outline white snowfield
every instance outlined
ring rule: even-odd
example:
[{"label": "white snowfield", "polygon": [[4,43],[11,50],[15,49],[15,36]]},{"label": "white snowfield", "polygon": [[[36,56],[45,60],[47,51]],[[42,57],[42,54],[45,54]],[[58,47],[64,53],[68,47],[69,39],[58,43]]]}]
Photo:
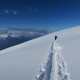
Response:
[{"label": "white snowfield", "polygon": [[[4,50],[0,51],[0,80],[79,80],[80,78],[79,74],[80,74],[80,42],[80,26],[76,27],[75,27],[67,29],[50,34],[33,40],[20,44],[16,46],[11,47]],[[56,34],[58,37],[57,41],[55,42],[54,43],[54,38]],[[58,43],[59,45],[59,46],[57,45]],[[67,61],[67,66],[66,64]],[[67,67],[68,65],[68,69]]]}]

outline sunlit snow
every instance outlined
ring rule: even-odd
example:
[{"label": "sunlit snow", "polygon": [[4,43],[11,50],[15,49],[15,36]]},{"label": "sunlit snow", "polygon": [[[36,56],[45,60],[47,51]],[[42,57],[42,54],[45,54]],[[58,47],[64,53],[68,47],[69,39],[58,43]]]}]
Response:
[{"label": "sunlit snow", "polygon": [[[11,47],[7,49],[0,51],[0,80],[35,80],[37,77],[37,80],[42,73],[39,74],[39,70],[40,71],[44,72],[48,70],[44,68],[48,68],[50,73],[46,74],[50,80],[56,79],[54,80],[79,80],[80,78],[79,73],[80,75],[80,61],[79,63],[80,57],[80,29],[79,25],[78,27],[71,28],[56,32],[39,38],[20,44],[16,46]],[[53,47],[53,59],[50,58],[52,58],[52,54],[49,55],[48,53],[50,52],[50,47],[52,43],[54,40],[55,35],[59,36],[58,37],[56,44],[57,47]],[[45,66],[47,61],[47,64],[51,64],[47,66]],[[40,79],[43,80],[47,80],[46,78],[44,79]],[[60,55],[56,54],[59,53]],[[67,66],[66,64],[67,61]],[[55,56],[54,54],[55,52]],[[44,65],[45,67],[43,67]],[[49,68],[47,67],[49,66]],[[60,45],[57,45],[58,44]],[[60,58],[57,58],[58,57]]]}]

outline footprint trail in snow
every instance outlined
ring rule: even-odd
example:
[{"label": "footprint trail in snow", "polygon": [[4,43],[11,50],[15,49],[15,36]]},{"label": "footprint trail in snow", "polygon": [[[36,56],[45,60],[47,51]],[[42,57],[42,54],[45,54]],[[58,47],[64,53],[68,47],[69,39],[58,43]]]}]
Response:
[{"label": "footprint trail in snow", "polygon": [[67,70],[67,65],[65,61],[61,52],[62,48],[58,45],[56,41],[52,42],[52,43],[50,47],[46,61],[44,61],[43,65],[39,72],[40,73],[36,76],[36,80],[71,80],[70,77],[70,75]]}]

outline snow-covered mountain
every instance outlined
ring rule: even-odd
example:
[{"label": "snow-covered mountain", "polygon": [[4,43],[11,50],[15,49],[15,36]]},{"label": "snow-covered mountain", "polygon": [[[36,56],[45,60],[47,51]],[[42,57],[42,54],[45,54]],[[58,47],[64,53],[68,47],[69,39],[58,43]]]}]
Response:
[{"label": "snow-covered mountain", "polygon": [[[80,57],[80,53],[79,55],[80,49],[80,42],[79,44],[80,38],[80,26],[76,27],[75,27],[67,29],[50,34],[33,40],[31,40],[27,42],[20,44],[16,46],[11,47],[4,50],[0,51],[0,80],[79,80],[80,78],[79,73],[80,75],[80,62],[79,64]],[[57,41],[54,41],[54,38],[56,34],[58,37]],[[67,65],[66,63],[67,61]]]}]

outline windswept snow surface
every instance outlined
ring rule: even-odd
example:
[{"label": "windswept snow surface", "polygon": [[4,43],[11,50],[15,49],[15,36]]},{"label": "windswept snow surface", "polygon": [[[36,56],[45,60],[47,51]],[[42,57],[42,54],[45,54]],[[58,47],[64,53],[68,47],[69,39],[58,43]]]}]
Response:
[{"label": "windswept snow surface", "polygon": [[[80,53],[79,53],[80,52],[80,27],[79,26],[78,27],[73,27],[73,28],[65,29],[65,30],[60,31],[21,44],[13,47],[7,48],[7,49],[0,51],[0,80],[33,80],[37,78],[36,76],[38,75],[38,76],[40,76],[38,75],[40,70],[42,68],[42,65],[44,66],[44,65],[50,64],[50,65],[44,67],[43,69],[43,72],[45,70],[45,67],[49,69],[49,75],[47,74],[45,74],[49,76],[49,79],[53,80],[54,79],[54,75],[56,75],[56,78],[58,75],[56,75],[57,74],[57,71],[56,71],[57,69],[55,70],[54,69],[56,66],[59,66],[59,69],[60,69],[60,67],[63,68],[62,71],[60,71],[60,73],[58,73],[59,74],[61,73],[61,74],[63,74],[68,76],[68,79],[61,79],[61,80],[71,80],[69,79],[69,75],[68,72],[71,74],[70,77],[72,78],[72,80],[79,80],[80,79],[79,73],[80,74],[80,62],[79,61],[80,60]],[[61,54],[63,54],[63,56],[62,55],[59,55],[60,56],[60,62],[58,61],[58,63],[63,63],[64,62],[65,63],[65,61],[67,62],[67,65],[68,65],[68,72],[67,72],[66,64],[64,64],[64,69],[62,65],[57,65],[57,62],[56,61],[57,58],[52,58],[52,56],[49,56],[52,55],[52,54],[49,55],[48,53],[51,51],[48,51],[50,48],[48,48],[50,44],[54,41],[54,37],[56,35],[58,36],[58,39],[57,42],[63,49],[62,49],[62,53]],[[57,57],[56,55],[54,56],[53,54],[53,57],[55,57],[55,56]],[[48,66],[50,66],[51,68],[48,68]],[[44,65],[43,65],[43,61],[44,61]],[[64,57],[64,59],[62,57]],[[64,61],[64,59],[66,60]],[[45,64],[47,62],[47,64]],[[45,80],[44,78],[43,80]],[[57,53],[55,52],[55,53]],[[45,61],[44,60],[45,59]],[[60,51],[60,50],[59,50]],[[48,54],[48,55],[47,54]],[[59,59],[59,58],[58,58]],[[55,66],[54,66],[55,65]],[[53,66],[54,66],[54,67]],[[55,74],[56,73],[56,74]],[[54,74],[54,75],[53,75]],[[64,77],[64,76],[63,77]],[[36,77],[36,78],[35,77]],[[47,80],[47,79],[46,79]],[[56,80],[57,80],[57,79]]]}]

